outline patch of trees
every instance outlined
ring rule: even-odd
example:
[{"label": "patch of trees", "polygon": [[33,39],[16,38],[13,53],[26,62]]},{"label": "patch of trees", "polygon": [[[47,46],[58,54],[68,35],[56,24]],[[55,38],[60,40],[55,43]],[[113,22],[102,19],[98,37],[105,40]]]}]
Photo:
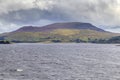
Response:
[{"label": "patch of trees", "polygon": [[71,40],[70,42],[81,43],[85,43],[87,42],[83,40],[78,38],[78,39]]},{"label": "patch of trees", "polygon": [[10,41],[2,40],[1,42],[0,40],[0,44],[10,44],[11,42]]},{"label": "patch of trees", "polygon": [[108,40],[107,43],[120,43],[120,36],[115,36],[117,37],[113,37]]},{"label": "patch of trees", "polygon": [[94,43],[120,43],[120,36],[115,36],[117,37],[113,37],[108,39],[99,39],[89,40],[89,42]]},{"label": "patch of trees", "polygon": [[52,42],[57,43],[63,42],[60,40],[52,40]]},{"label": "patch of trees", "polygon": [[90,40],[87,42],[94,43],[107,43],[107,40],[105,39],[92,39],[94,40]]}]

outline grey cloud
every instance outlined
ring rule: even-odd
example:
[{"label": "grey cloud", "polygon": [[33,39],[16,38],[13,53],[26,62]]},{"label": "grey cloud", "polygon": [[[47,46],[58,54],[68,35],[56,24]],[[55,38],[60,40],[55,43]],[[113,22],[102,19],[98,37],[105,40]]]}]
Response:
[{"label": "grey cloud", "polygon": [[[52,23],[62,21],[76,21],[85,22],[89,22],[93,24],[98,25],[110,26],[111,29],[111,26],[119,26],[120,24],[120,1],[118,0],[15,0],[11,1],[9,0],[3,1],[5,0],[0,0],[0,6],[1,4],[0,11],[0,21],[3,22],[10,24],[20,25],[24,25],[28,24],[33,25],[31,24],[35,25],[35,24],[39,25],[42,23],[46,24],[51,22]],[[8,25],[7,27],[9,28]]]},{"label": "grey cloud", "polygon": [[41,10],[34,8],[31,9],[26,10],[22,10],[10,12],[8,14],[4,14],[0,16],[1,19],[7,22],[18,23],[18,24],[31,23],[32,21],[32,23],[36,22],[40,20],[45,20],[43,19],[54,21],[62,21],[60,20],[65,21],[71,20],[70,19],[69,15],[68,17],[67,14],[62,13],[62,11],[58,10],[60,11],[55,10],[49,11],[45,10]]}]

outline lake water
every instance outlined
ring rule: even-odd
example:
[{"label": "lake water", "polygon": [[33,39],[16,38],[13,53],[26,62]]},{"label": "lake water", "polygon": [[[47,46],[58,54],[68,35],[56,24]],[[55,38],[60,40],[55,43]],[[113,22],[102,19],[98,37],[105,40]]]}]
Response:
[{"label": "lake water", "polygon": [[69,44],[36,44],[32,43],[34,44],[15,44],[1,45],[0,43],[0,80],[120,80],[120,46],[116,46],[115,44],[77,44],[73,43]]}]

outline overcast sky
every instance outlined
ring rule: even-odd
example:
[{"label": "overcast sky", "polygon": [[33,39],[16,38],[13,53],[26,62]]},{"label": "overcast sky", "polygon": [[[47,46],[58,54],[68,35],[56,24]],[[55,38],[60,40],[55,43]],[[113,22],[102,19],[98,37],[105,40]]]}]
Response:
[{"label": "overcast sky", "polygon": [[52,23],[59,22],[87,22],[92,23],[92,24],[104,29],[116,32],[120,32],[120,0],[0,0],[0,33],[5,32],[7,32],[15,30],[23,26],[30,25],[35,25],[40,26]]}]

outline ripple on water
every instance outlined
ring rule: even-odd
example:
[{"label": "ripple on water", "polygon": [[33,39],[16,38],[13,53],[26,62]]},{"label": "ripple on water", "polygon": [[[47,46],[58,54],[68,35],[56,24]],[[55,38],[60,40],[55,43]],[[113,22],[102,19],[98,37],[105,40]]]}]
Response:
[{"label": "ripple on water", "polygon": [[4,45],[0,46],[0,80],[46,80],[119,80],[120,78],[120,58],[117,56],[120,56],[120,51],[119,47],[114,45],[115,44],[13,44],[9,45]]}]

